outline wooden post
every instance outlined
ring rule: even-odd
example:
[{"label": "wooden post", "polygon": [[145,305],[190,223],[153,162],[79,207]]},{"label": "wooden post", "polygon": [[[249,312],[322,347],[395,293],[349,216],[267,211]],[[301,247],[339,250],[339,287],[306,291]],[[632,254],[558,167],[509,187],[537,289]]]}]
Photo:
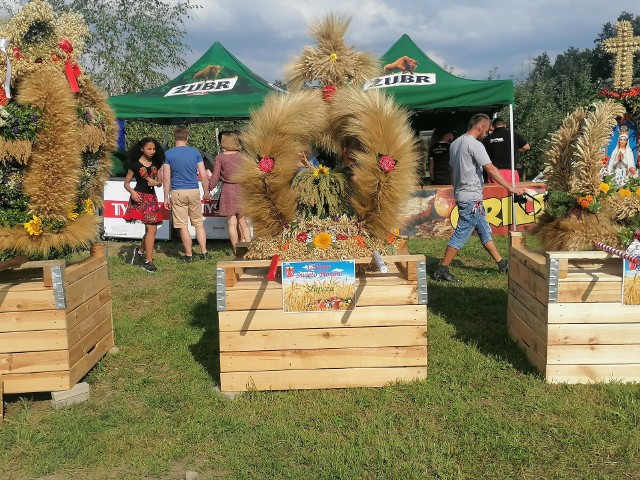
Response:
[{"label": "wooden post", "polygon": [[2,374],[0,374],[0,424],[4,423],[3,422],[3,412],[4,414],[3,407],[3,385]]},{"label": "wooden post", "polygon": [[102,243],[96,243],[98,244],[93,244],[90,249],[90,253],[91,257],[104,257],[106,253],[105,248],[106,250],[106,245]]}]

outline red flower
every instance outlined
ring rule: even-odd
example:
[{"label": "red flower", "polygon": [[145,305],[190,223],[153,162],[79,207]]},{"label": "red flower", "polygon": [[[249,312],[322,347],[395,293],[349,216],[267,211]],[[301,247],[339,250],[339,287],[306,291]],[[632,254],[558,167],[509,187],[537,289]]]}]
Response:
[{"label": "red flower", "polygon": [[263,172],[268,173],[272,171],[274,167],[275,163],[274,159],[270,157],[263,157],[259,159],[258,165],[259,169]]},{"label": "red flower", "polygon": [[380,155],[379,158],[378,162],[381,169],[382,170],[387,173],[392,171],[395,167],[397,162],[396,161],[393,157],[386,155]]},{"label": "red flower", "polygon": [[63,38],[59,41],[58,46],[58,47],[64,51],[64,52],[69,54],[73,52],[73,47],[69,40]]},{"label": "red flower", "polygon": [[349,238],[349,236],[344,234],[337,234],[336,238],[338,239],[336,240],[348,240]]},{"label": "red flower", "polygon": [[634,234],[634,239],[636,240],[640,240],[640,230],[636,230]]},{"label": "red flower", "polygon": [[301,243],[303,243],[307,242],[308,238],[308,236],[306,232],[301,232],[303,233],[299,233],[296,237],[296,240]]},{"label": "red flower", "polygon": [[16,59],[16,60],[20,60],[24,58],[24,57],[20,48],[16,47],[13,47],[13,54]]},{"label": "red flower", "polygon": [[5,91],[3,87],[0,87],[0,106],[5,106],[8,101]]},{"label": "red flower", "polygon": [[602,161],[603,165],[607,166],[609,163],[610,157],[606,156],[602,159]]},{"label": "red flower", "polygon": [[332,85],[328,85],[322,88],[322,97],[324,101],[330,101],[333,96],[337,91],[336,87]]}]

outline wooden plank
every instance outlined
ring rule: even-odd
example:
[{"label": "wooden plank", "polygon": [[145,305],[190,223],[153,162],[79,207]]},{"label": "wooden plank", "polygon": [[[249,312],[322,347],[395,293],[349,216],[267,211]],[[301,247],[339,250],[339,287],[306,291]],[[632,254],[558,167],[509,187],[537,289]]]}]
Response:
[{"label": "wooden plank", "polygon": [[29,291],[12,291],[0,285],[0,312],[32,311],[33,310],[50,310],[56,308],[52,289],[45,289]]},{"label": "wooden plank", "polygon": [[[396,285],[391,288],[387,286],[361,285],[356,287],[356,306],[363,306],[377,305],[381,306],[394,305],[414,305],[418,303],[417,285]],[[247,290],[238,290],[234,289],[226,291],[226,310],[249,310],[282,309],[283,305],[281,289]]]},{"label": "wooden plank", "polygon": [[540,338],[516,313],[511,310],[507,314],[507,326],[510,337],[524,350],[531,350],[540,359],[539,364],[534,364],[540,371],[544,372],[544,365],[546,364],[547,350],[547,346],[543,339]]},{"label": "wooden plank", "polygon": [[41,279],[22,281],[19,279],[14,279],[16,280],[0,283],[0,298],[8,293],[15,293],[37,291],[43,291],[52,292],[50,286],[46,286]]},{"label": "wooden plank", "polygon": [[607,323],[637,323],[640,316],[640,306],[626,306],[622,305],[619,298],[617,302],[607,303],[550,303],[548,306],[548,315],[547,320],[549,324],[560,323],[602,323],[605,318]]},{"label": "wooden plank", "polygon": [[[636,344],[640,350],[640,323],[622,323],[618,324],[610,323],[602,323],[598,324],[594,323],[584,324],[574,323],[572,324],[552,324],[548,326],[548,339],[547,341],[549,345],[617,345]],[[636,317],[636,321],[640,321],[640,317]]]},{"label": "wooden plank", "polygon": [[560,259],[564,258],[569,259],[596,259],[600,260],[603,259],[616,258],[611,254],[607,253],[603,251],[548,251],[544,254],[550,258],[556,258]]},{"label": "wooden plank", "polygon": [[292,370],[285,373],[278,371],[221,373],[221,391],[226,392],[245,391],[250,389],[261,390],[319,389],[328,388],[380,387],[397,382],[407,382],[426,379],[427,373],[427,367],[392,367],[388,368],[367,368],[304,370]]},{"label": "wooden plank", "polygon": [[18,267],[29,260],[27,256],[17,256],[0,262],[0,271],[8,269],[12,269]]},{"label": "wooden plank", "polygon": [[619,258],[612,258],[610,259],[597,260],[587,259],[575,259],[569,260],[568,271],[570,273],[592,273],[597,272],[612,275],[622,276],[622,260]]},{"label": "wooden plank", "polygon": [[0,374],[26,373],[69,370],[68,354],[68,350],[57,350],[55,351],[34,352],[18,353],[0,354]]},{"label": "wooden plank", "polygon": [[522,232],[509,232],[509,243],[510,247],[519,249],[526,246],[526,237],[525,237],[520,233]]},{"label": "wooden plank", "polygon": [[[217,268],[250,268],[269,267],[272,260],[237,260],[235,261],[218,262]],[[397,255],[382,256],[383,260],[388,264],[396,262],[416,262],[425,261],[426,257],[420,254],[399,254]],[[372,257],[361,257],[363,258],[352,259],[357,264],[368,264],[372,263]],[[281,261],[278,264],[280,267],[283,262]]]},{"label": "wooden plank", "polygon": [[53,330],[65,328],[65,311],[60,309],[53,310],[24,311],[18,312],[0,312],[0,332],[30,331],[37,330]]},{"label": "wooden plank", "polygon": [[305,350],[292,350],[241,352],[220,352],[220,372],[283,370],[310,370],[330,368],[394,367],[409,366],[425,366],[427,362],[427,350],[426,346],[398,347],[319,349]]},{"label": "wooden plank", "polygon": [[43,330],[41,331],[17,332],[12,332],[0,333],[0,353],[10,353],[68,349],[66,334],[66,330]]},{"label": "wooden plank", "polygon": [[567,365],[580,364],[602,365],[607,364],[640,364],[640,345],[635,344],[631,345],[549,345],[547,353],[547,364],[563,364]]},{"label": "wooden plank", "polygon": [[526,308],[532,312],[532,314],[541,319],[547,318],[547,306],[541,303],[538,299],[533,297],[529,292],[516,283],[510,281],[508,286],[509,294],[521,302]]},{"label": "wooden plank", "polygon": [[507,310],[512,311],[533,330],[536,334],[543,342],[547,342],[548,330],[546,319],[539,318],[520,301],[512,295],[508,295],[508,303]]},{"label": "wooden plank", "polygon": [[69,374],[69,378],[72,385],[74,385],[91,370],[91,369],[114,345],[114,334],[112,328],[103,338],[98,341],[94,348],[76,362],[71,368]]},{"label": "wooden plank", "polygon": [[91,257],[79,263],[70,265],[65,268],[64,277],[65,285],[69,285],[78,281],[107,264],[105,256],[94,256],[96,257]]},{"label": "wooden plank", "polygon": [[605,382],[640,382],[640,364],[611,364],[607,365],[548,365],[546,378],[548,382],[559,383],[569,383],[573,384],[580,383]]},{"label": "wooden plank", "polygon": [[108,286],[95,295],[74,309],[68,312],[66,317],[67,323],[67,329],[71,330],[95,311],[99,309],[104,305],[111,300],[111,295],[110,286]]},{"label": "wooden plank", "polygon": [[510,260],[510,269],[515,262],[519,262],[534,273],[542,278],[546,279],[548,275],[548,268],[545,256],[527,249],[512,248],[509,250]]},{"label": "wooden plank", "polygon": [[621,302],[622,292],[622,285],[621,280],[618,282],[601,282],[597,281],[581,282],[574,282],[567,278],[567,281],[561,280],[558,284],[558,291],[557,302],[578,303],[582,302],[587,303],[616,302],[616,300]]},{"label": "wooden plank", "polygon": [[220,332],[220,352],[243,351],[303,349],[336,348],[376,347],[389,346],[414,346],[427,344],[426,331],[426,326],[392,326],[386,327],[340,328],[262,331],[248,331],[241,334],[233,332]]},{"label": "wooden plank", "polygon": [[509,283],[515,282],[526,291],[532,295],[542,303],[546,305],[548,298],[548,284],[546,279],[537,274],[522,263],[515,261],[509,265]]},{"label": "wooden plank", "polygon": [[68,336],[68,344],[70,348],[83,338],[92,330],[98,326],[107,318],[111,318],[112,312],[112,305],[111,301],[108,301],[77,324],[74,328],[67,330]]},{"label": "wooden plank", "polygon": [[4,390],[5,394],[29,393],[38,392],[62,391],[70,389],[73,385],[70,384],[68,371],[63,371],[59,372],[52,372],[32,373],[3,375],[4,385]]},{"label": "wooden plank", "polygon": [[412,325],[427,325],[427,310],[425,305],[380,306],[357,307],[353,310],[336,312],[315,312],[295,314],[291,313],[285,314],[281,311],[273,310],[227,311],[218,313],[219,321],[219,331],[275,330],[326,328],[337,328]]},{"label": "wooden plank", "polygon": [[109,286],[108,271],[106,264],[96,270],[85,276],[73,283],[67,284],[66,289],[67,310],[72,310],[88,300],[102,290]]},{"label": "wooden plank", "polygon": [[105,338],[108,334],[108,333],[113,331],[111,315],[102,321],[98,326],[93,329],[79,341],[74,345],[69,348],[69,363],[73,366],[81,360],[86,355],[96,348],[101,339]]}]

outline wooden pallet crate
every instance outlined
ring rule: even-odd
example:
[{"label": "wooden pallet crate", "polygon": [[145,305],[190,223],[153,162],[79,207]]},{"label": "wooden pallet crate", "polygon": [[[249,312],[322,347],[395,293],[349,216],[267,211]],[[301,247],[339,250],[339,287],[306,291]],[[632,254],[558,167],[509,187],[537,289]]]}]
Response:
[{"label": "wooden pallet crate", "polygon": [[510,237],[510,261],[507,323],[510,336],[524,351],[528,359],[545,377],[548,382],[574,383],[607,382],[611,381],[640,382],[640,306],[623,305],[621,299],[623,268],[621,258],[599,251],[564,252],[533,251],[526,246],[526,234],[512,233]]},{"label": "wooden pallet crate", "polygon": [[0,372],[4,385],[4,394],[35,392],[62,391],[72,388],[114,345],[111,292],[108,274],[108,261],[105,245],[94,245],[89,258],[76,264],[66,265],[64,261],[24,262],[0,270]]},{"label": "wooden pallet crate", "polygon": [[[334,312],[283,313],[282,284],[280,279],[267,281],[268,261],[242,261],[220,262],[217,267],[217,304],[219,319],[220,363],[220,389],[224,392],[236,392],[249,390],[276,390],[363,387],[379,387],[398,381],[409,381],[427,378],[427,290],[425,256],[408,254],[385,257],[388,267],[387,273],[367,271],[356,276],[356,307],[352,310]],[[356,259],[359,270],[371,263],[371,259]]]}]

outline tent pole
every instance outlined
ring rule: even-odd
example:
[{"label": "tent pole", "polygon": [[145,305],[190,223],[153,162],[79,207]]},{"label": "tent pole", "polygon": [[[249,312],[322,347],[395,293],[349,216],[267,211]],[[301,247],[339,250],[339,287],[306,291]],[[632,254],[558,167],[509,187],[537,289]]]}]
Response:
[{"label": "tent pole", "polygon": [[166,123],[164,126],[163,124],[164,135],[165,141],[164,139],[165,147],[166,148],[168,148],[169,142],[168,126]]},{"label": "tent pole", "polygon": [[[509,111],[510,139],[511,145],[510,149],[511,165],[511,182],[513,187],[515,187],[515,162],[514,139],[514,127],[513,106],[513,102],[509,106]],[[511,194],[511,211],[512,231],[517,231],[516,213],[516,209],[515,196]]]}]

